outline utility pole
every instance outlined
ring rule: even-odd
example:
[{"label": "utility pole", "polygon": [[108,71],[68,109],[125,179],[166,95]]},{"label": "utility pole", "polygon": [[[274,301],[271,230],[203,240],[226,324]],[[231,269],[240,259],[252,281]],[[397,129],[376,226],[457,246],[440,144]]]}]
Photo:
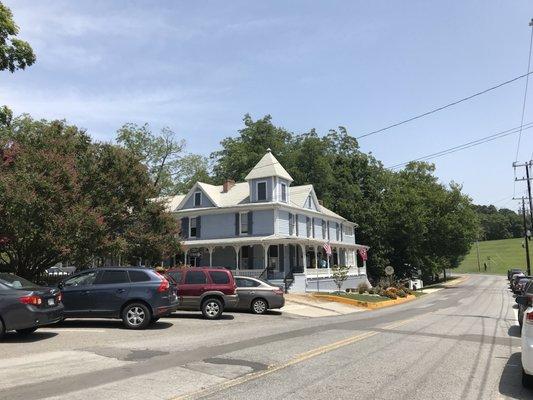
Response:
[{"label": "utility pole", "polygon": [[526,172],[526,177],[528,193],[529,204],[530,212],[530,218],[531,222],[530,226],[531,226],[533,230],[533,205],[531,191],[531,183],[529,170],[531,166],[532,162],[533,161],[529,161],[525,166]]},{"label": "utility pole", "polygon": [[529,253],[529,241],[527,225],[526,218],[525,204],[525,200],[523,196],[522,199],[522,209],[523,219],[524,231],[525,245],[526,255],[527,275],[530,276],[531,274],[530,258]]}]

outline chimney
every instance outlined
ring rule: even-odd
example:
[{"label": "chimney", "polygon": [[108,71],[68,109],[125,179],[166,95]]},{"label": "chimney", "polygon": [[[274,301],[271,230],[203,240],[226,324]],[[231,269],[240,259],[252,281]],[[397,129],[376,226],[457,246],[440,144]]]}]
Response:
[{"label": "chimney", "polygon": [[226,179],[223,184],[223,193],[227,193],[234,185],[235,187],[235,181],[231,179]]}]

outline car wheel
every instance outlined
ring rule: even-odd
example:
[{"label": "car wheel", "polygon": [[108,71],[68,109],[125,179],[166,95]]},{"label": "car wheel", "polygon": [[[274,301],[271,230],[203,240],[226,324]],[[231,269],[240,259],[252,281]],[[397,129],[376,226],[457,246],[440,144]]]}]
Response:
[{"label": "car wheel", "polygon": [[156,323],[160,318],[161,317],[153,317],[151,320],[152,323]]},{"label": "car wheel", "polygon": [[123,310],[122,315],[122,319],[125,326],[129,329],[144,329],[148,326],[151,321],[151,313],[147,306],[141,303],[133,303],[127,305]]},{"label": "car wheel", "polygon": [[0,340],[4,337],[5,333],[5,328],[3,323],[1,319],[0,320]]},{"label": "car wheel", "polygon": [[16,332],[20,335],[26,336],[31,334],[37,330],[37,327],[31,327],[33,328],[28,328],[16,330]]},{"label": "car wheel", "polygon": [[203,316],[208,319],[218,319],[221,315],[223,311],[223,305],[221,301],[215,298],[209,298],[202,303],[202,308],[201,308]]},{"label": "car wheel", "polygon": [[526,373],[524,369],[522,369],[522,385],[527,388],[533,388],[533,376]]},{"label": "car wheel", "polygon": [[260,298],[253,300],[251,307],[252,312],[256,314],[265,314],[268,309],[268,305],[266,301],[266,300]]}]

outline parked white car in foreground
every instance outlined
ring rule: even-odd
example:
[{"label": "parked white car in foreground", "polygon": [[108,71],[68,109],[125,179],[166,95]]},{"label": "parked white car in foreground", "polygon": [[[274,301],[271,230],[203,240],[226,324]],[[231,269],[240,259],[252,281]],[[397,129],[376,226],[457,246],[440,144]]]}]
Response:
[{"label": "parked white car in foreground", "polygon": [[521,296],[517,298],[517,302],[528,306],[524,313],[521,337],[522,337],[522,350],[521,355],[523,371],[522,372],[522,382],[525,387],[533,388],[533,306],[529,302],[529,298],[525,296]]}]

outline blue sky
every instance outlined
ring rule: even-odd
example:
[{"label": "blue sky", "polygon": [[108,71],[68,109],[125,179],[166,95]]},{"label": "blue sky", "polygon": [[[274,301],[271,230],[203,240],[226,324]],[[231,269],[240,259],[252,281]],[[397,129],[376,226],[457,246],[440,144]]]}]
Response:
[{"label": "blue sky", "polygon": [[[150,123],[156,130],[166,125],[187,141],[188,152],[207,154],[218,148],[221,139],[237,133],[246,112],[257,118],[270,113],[275,123],[299,134],[315,127],[320,134],[339,125],[346,126],[354,137],[483,89],[526,72],[530,30],[527,23],[533,15],[533,3],[527,0],[501,1],[300,1],[197,1],[193,2],[145,1],[43,1],[3,0],[12,10],[21,29],[20,37],[29,41],[37,53],[38,62],[26,71],[0,74],[0,104],[10,105],[16,113],[26,112],[46,119],[63,118],[85,128],[97,140],[113,140],[116,129],[126,122]],[[520,125],[524,79],[472,101],[360,141],[361,150],[372,153],[389,166]],[[457,181],[476,202],[516,208],[510,198],[523,192],[524,183],[512,184],[517,135],[512,136],[435,160],[438,177],[444,182]],[[533,150],[533,130],[523,132],[519,160],[529,159]],[[524,121],[533,121],[533,80]]]}]

